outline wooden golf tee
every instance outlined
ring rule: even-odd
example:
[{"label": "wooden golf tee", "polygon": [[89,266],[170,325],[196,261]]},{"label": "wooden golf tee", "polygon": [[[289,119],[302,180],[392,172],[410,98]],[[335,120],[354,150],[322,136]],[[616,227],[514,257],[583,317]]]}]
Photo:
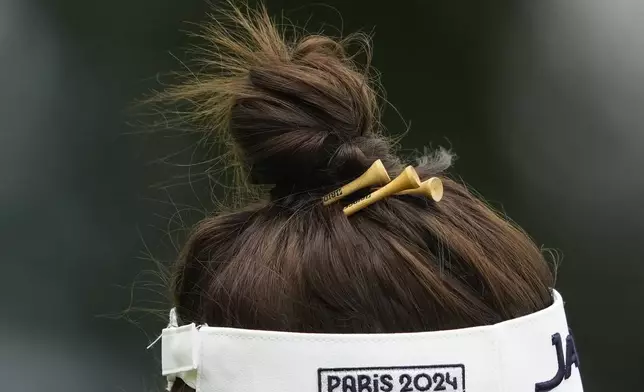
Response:
[{"label": "wooden golf tee", "polygon": [[324,205],[329,205],[359,190],[370,186],[379,185],[385,185],[391,181],[386,169],[380,159],[378,159],[371,165],[369,169],[356,179],[340,188],[333,191],[326,195],[322,199]]},{"label": "wooden golf tee", "polygon": [[442,199],[444,190],[442,181],[437,177],[433,177],[421,183],[420,187],[413,189],[402,191],[396,194],[401,195],[423,195],[432,199],[437,202],[438,202]]},{"label": "wooden golf tee", "polygon": [[412,166],[407,166],[400,175],[386,185],[382,187],[370,194],[350,204],[346,207],[343,210],[346,216],[349,216],[374,203],[386,197],[405,190],[418,188],[420,185],[420,180],[415,170]]}]

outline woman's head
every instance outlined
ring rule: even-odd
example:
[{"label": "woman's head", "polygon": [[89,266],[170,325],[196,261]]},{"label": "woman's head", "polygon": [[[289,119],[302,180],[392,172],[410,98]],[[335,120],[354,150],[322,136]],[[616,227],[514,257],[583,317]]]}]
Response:
[{"label": "woman's head", "polygon": [[376,81],[369,75],[368,54],[362,56],[368,65],[360,65],[351,51],[361,40],[336,40],[318,35],[285,36],[263,11],[232,11],[232,25],[214,22],[203,34],[210,44],[201,74],[164,92],[160,98],[189,102],[193,120],[213,135],[230,142],[235,157],[251,183],[271,187],[270,194],[237,210],[216,213],[196,224],[178,260],[173,290],[180,320],[218,326],[300,332],[353,333],[428,331],[490,324],[531,313],[550,305],[553,276],[539,249],[523,231],[502,218],[445,173],[451,162],[450,154],[440,150],[413,163],[422,181],[436,175],[444,180],[444,198],[438,203],[421,196],[391,196],[347,218],[341,207],[373,190],[366,189],[329,206],[322,205],[321,196],[361,175],[375,160],[380,159],[393,179],[409,163],[397,156],[393,143],[382,134]]}]

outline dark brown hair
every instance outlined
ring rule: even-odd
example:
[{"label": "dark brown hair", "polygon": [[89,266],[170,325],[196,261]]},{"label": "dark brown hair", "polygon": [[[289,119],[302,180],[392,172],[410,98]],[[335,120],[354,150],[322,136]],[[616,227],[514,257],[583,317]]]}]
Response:
[{"label": "dark brown hair", "polygon": [[[196,224],[177,262],[173,291],[180,320],[217,326],[286,331],[334,333],[361,333],[431,331],[496,323],[540,310],[551,303],[552,271],[538,248],[523,231],[501,217],[444,172],[451,163],[450,153],[441,150],[419,159],[415,166],[422,180],[437,175],[444,180],[445,198],[437,203],[420,196],[392,196],[348,217],[342,213],[343,202],[322,206],[321,196],[360,175],[377,159],[381,159],[393,179],[408,163],[397,156],[392,142],[383,135],[379,115],[378,90],[367,66],[360,66],[348,52],[357,45],[368,65],[369,53],[364,36],[338,40],[319,35],[286,34],[278,30],[263,8],[256,10],[233,8],[225,22],[218,18],[203,31],[209,46],[199,74],[161,93],[161,101],[190,104],[190,120],[220,142],[228,142],[234,158],[250,183],[268,186],[271,194],[236,210],[218,212]],[[361,197],[369,190],[351,196]]]}]

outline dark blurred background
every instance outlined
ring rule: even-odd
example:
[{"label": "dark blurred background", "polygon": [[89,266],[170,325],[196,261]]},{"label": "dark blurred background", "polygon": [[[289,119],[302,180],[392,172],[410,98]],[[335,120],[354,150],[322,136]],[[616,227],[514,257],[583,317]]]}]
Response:
[{"label": "dark blurred background", "polygon": [[[0,0],[0,207],[3,315],[0,325],[0,370],[3,391],[157,391],[160,384],[158,350],[144,350],[164,322],[144,310],[168,308],[154,261],[172,261],[182,230],[213,205],[208,185],[200,173],[200,148],[189,135],[150,133],[132,115],[132,103],[158,85],[163,73],[180,70],[191,40],[184,34],[205,18],[209,5],[203,0],[114,0],[107,2],[72,0]],[[403,147],[416,150],[425,145],[451,147],[460,156],[455,171],[533,235],[538,243],[563,255],[557,283],[567,301],[569,321],[576,334],[586,391],[635,391],[644,361],[644,313],[641,308],[644,297],[644,176],[644,110],[644,2],[633,0],[379,1],[373,0],[269,1],[269,7],[275,15],[283,11],[294,22],[316,29],[325,23],[345,31],[375,31],[375,60],[390,100],[412,126]],[[384,120],[392,134],[406,129],[395,110],[387,109]]]}]

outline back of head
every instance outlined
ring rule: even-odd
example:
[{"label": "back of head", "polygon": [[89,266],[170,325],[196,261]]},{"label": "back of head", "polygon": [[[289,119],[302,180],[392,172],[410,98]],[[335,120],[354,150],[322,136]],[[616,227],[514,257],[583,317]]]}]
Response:
[{"label": "back of head", "polygon": [[[193,119],[211,134],[230,141],[235,157],[252,183],[272,187],[270,195],[241,209],[216,214],[198,222],[179,257],[173,291],[181,321],[250,329],[334,333],[363,333],[429,331],[490,324],[532,313],[551,304],[552,274],[538,247],[518,228],[503,219],[445,173],[452,159],[444,150],[418,160],[415,167],[422,180],[440,174],[444,184],[444,198],[439,204],[423,197],[407,195],[389,197],[347,218],[342,210],[344,202],[323,206],[321,196],[361,175],[376,159],[381,159],[392,178],[407,166],[381,131],[377,93],[368,67],[358,65],[349,51],[355,42],[312,35],[287,37],[275,27],[263,8],[258,11],[233,10],[226,23],[216,22],[205,30],[210,54],[200,75],[162,93],[161,98],[191,102]],[[371,189],[351,196],[358,199]]]}]

